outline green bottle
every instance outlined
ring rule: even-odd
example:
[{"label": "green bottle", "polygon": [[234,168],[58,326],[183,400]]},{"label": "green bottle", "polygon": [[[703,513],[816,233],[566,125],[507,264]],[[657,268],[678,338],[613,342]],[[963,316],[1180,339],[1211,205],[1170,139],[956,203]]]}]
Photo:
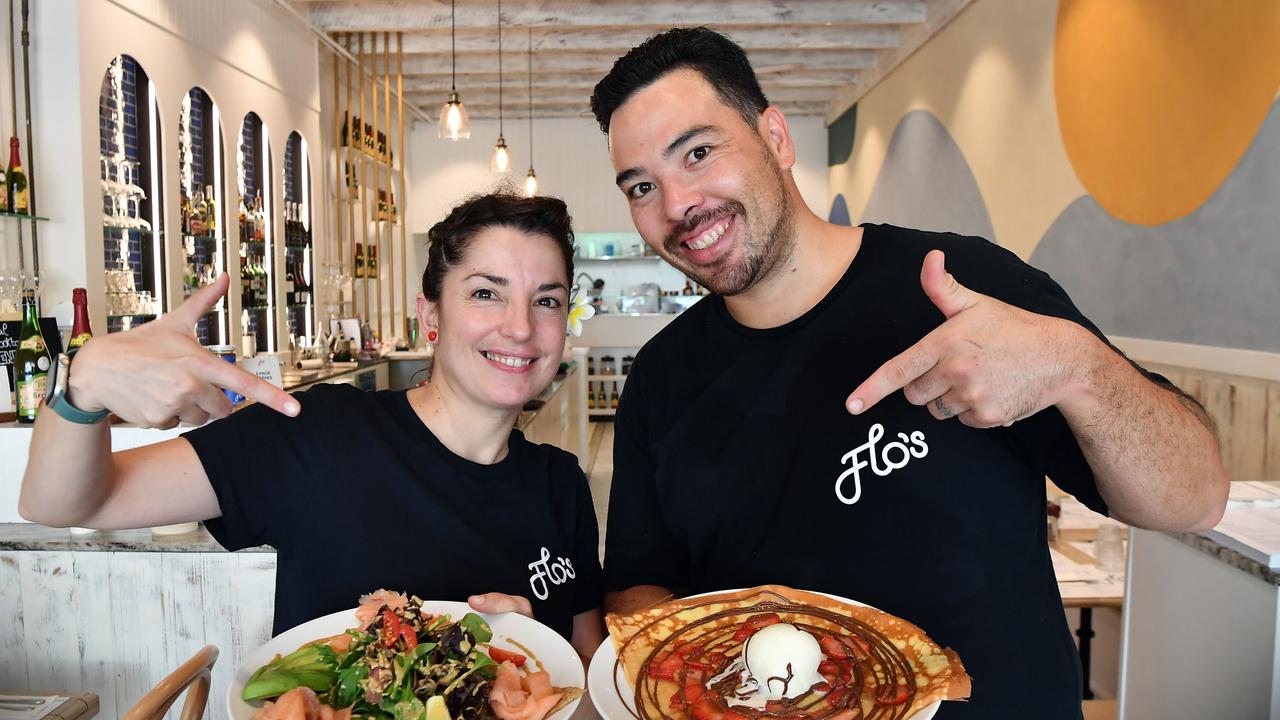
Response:
[{"label": "green bottle", "polygon": [[24,291],[23,310],[24,318],[13,366],[16,384],[17,406],[17,422],[27,424],[34,423],[40,405],[45,397],[48,372],[53,362],[39,327],[37,305],[34,290],[29,288]]}]

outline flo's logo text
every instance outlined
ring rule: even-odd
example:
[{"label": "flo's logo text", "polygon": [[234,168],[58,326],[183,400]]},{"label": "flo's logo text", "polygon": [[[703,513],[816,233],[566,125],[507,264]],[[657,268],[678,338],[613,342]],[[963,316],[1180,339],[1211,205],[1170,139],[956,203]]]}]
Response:
[{"label": "flo's logo text", "polygon": [[[928,449],[923,432],[897,433],[898,440],[890,441],[882,446],[878,446],[885,433],[883,425],[877,423],[870,428],[867,441],[845,454],[840,461],[842,465],[847,463],[851,465],[841,473],[834,484],[835,494],[842,503],[852,505],[860,499],[862,489],[860,472],[869,467],[875,475],[883,477],[908,464],[912,458],[922,458],[927,455]],[[845,483],[852,476],[853,494],[845,494]]]},{"label": "flo's logo text", "polygon": [[541,600],[546,600],[549,595],[548,580],[555,585],[559,585],[576,576],[571,562],[568,558],[558,557],[551,563],[551,555],[547,548],[542,547],[539,560],[527,565],[533,573],[530,578],[530,585],[536,597]]}]

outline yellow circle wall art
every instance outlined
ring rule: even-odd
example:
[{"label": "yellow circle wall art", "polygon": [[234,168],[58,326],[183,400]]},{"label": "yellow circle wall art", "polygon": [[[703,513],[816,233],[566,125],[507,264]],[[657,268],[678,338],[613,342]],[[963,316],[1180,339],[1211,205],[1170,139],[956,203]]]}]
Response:
[{"label": "yellow circle wall art", "polygon": [[1115,217],[1134,224],[1155,225],[1181,218],[1196,210],[1232,172],[1260,128],[1280,85],[1280,3],[1275,0],[1060,0],[1054,51],[1054,77],[1057,111],[1065,149],[1080,181],[1102,207]]}]

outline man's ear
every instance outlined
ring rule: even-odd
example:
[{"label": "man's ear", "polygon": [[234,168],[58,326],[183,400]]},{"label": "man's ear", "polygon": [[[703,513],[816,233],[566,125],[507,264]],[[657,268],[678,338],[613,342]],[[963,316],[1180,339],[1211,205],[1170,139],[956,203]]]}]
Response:
[{"label": "man's ear", "polygon": [[437,305],[429,300],[420,292],[416,295],[416,312],[418,319],[420,332],[424,337],[428,331],[438,328],[438,312]]},{"label": "man's ear", "polygon": [[777,107],[770,105],[761,115],[758,125],[758,131],[783,171],[791,170],[795,163],[795,149],[786,118]]}]

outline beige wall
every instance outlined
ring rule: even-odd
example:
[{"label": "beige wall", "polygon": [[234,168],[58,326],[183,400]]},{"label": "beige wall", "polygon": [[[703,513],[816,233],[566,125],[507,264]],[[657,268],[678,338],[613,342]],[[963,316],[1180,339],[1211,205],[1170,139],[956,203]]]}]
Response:
[{"label": "beige wall", "polygon": [[860,218],[874,185],[895,127],[908,111],[922,109],[934,114],[948,130],[969,163],[981,191],[1000,243],[1026,259],[1064,206],[1086,193],[1069,164],[1060,136],[1053,94],[1053,45],[1057,3],[1050,0],[979,0],[960,13],[950,24],[858,102],[854,150],[849,162],[830,170],[830,194],[843,193],[853,219]]}]

